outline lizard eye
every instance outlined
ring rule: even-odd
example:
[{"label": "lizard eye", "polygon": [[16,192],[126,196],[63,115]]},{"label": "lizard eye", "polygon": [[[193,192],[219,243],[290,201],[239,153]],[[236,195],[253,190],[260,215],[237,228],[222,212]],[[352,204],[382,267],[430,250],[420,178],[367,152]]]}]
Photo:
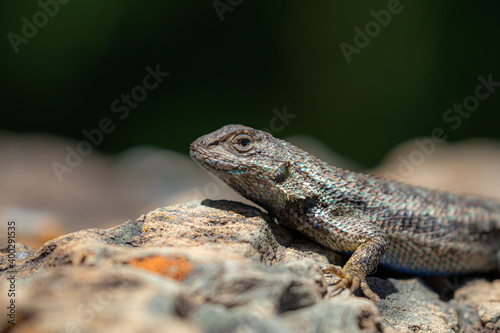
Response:
[{"label": "lizard eye", "polygon": [[232,140],[235,147],[238,151],[242,152],[246,152],[252,149],[253,145],[253,141],[251,137],[249,135],[245,134],[241,134],[237,136]]}]

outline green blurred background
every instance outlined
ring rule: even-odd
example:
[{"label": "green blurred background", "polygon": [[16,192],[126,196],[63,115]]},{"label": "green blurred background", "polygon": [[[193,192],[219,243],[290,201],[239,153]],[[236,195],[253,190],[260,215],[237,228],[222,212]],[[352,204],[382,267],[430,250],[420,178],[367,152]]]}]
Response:
[{"label": "green blurred background", "polygon": [[[355,27],[364,30],[365,24],[375,19],[369,12],[387,9],[389,1],[203,1],[73,1],[58,5],[57,13],[38,29],[38,34],[19,45],[16,53],[8,34],[13,33],[22,37],[23,17],[30,21],[43,9],[38,1],[11,1],[0,2],[0,24],[4,37],[1,44],[2,118],[1,128],[18,132],[47,132],[78,140],[84,139],[82,130],[96,128],[102,118],[111,118],[117,129],[105,136],[98,149],[107,153],[116,153],[135,145],[150,144],[187,153],[189,142],[228,123],[240,123],[259,128],[269,127],[274,108],[296,115],[278,136],[307,134],[322,140],[336,151],[368,167],[376,165],[390,149],[402,141],[419,136],[429,136],[436,127],[443,128],[451,141],[472,137],[500,138],[500,90],[494,93],[456,130],[442,119],[445,111],[474,92],[479,74],[486,78],[491,73],[494,81],[500,81],[500,31],[499,6],[485,1],[468,2],[401,0],[401,13],[392,15],[391,20],[348,64],[339,45],[342,41],[354,45]],[[112,102],[142,82],[147,66],[157,66],[171,74],[122,120],[111,109]],[[214,5],[221,11],[227,5],[222,21]],[[54,0],[41,1],[53,6]]]}]

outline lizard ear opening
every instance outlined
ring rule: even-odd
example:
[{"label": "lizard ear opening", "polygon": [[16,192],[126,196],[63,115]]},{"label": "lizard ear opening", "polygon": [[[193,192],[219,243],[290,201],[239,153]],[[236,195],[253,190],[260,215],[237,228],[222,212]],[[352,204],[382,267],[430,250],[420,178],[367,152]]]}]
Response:
[{"label": "lizard ear opening", "polygon": [[287,161],[281,164],[271,176],[271,178],[275,183],[280,184],[286,181],[287,179],[290,175],[290,163],[291,162]]}]

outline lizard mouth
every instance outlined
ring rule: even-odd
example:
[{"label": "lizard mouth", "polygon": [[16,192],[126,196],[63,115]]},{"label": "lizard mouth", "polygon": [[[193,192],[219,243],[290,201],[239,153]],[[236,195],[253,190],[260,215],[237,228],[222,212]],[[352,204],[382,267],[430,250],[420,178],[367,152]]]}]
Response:
[{"label": "lizard mouth", "polygon": [[216,154],[213,154],[206,150],[197,146],[192,144],[190,148],[190,155],[192,159],[202,166],[208,169],[223,172],[232,172],[239,170],[239,165],[233,163],[224,158],[222,158]]}]

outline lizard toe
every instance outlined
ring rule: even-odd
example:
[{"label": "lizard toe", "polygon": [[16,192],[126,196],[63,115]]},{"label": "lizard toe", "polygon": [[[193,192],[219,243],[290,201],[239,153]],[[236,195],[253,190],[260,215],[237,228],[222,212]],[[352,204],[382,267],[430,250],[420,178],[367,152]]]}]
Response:
[{"label": "lizard toe", "polygon": [[324,273],[329,273],[334,275],[340,278],[340,281],[337,282],[329,294],[332,295],[336,292],[339,291],[339,292],[345,289],[349,289],[353,294],[359,289],[361,289],[365,295],[370,299],[376,303],[380,302],[379,296],[372,291],[366,281],[365,277],[359,273],[344,269],[338,266],[332,265],[327,265],[323,270]]},{"label": "lizard toe", "polygon": [[332,274],[340,278],[346,277],[345,276],[345,274],[342,268],[342,267],[330,264],[322,268],[323,274]]},{"label": "lizard toe", "polygon": [[360,287],[364,294],[370,299],[377,304],[380,303],[380,297],[375,293],[374,293],[368,285],[365,279],[363,279],[360,284]]}]

